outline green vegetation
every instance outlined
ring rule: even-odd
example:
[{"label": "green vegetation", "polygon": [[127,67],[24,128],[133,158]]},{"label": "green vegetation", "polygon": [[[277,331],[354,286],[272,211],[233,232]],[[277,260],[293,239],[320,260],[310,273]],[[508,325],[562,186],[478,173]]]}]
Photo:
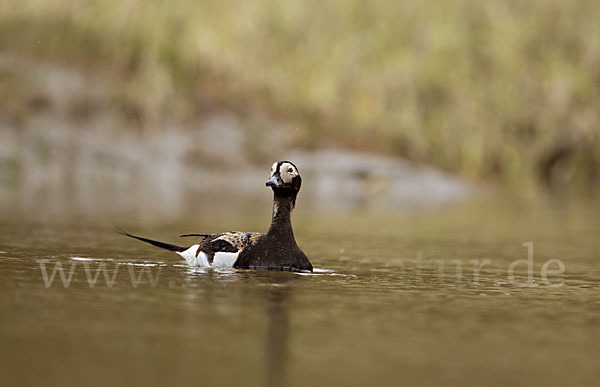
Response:
[{"label": "green vegetation", "polygon": [[123,97],[139,110],[144,125],[157,125],[165,115],[188,120],[209,109],[234,109],[242,114],[258,110],[291,123],[298,143],[306,147],[327,144],[400,155],[449,170],[477,180],[494,181],[526,191],[539,185],[553,187],[596,187],[600,177],[600,2],[596,0],[562,1],[553,0],[507,1],[450,0],[439,2],[376,0],[289,1],[267,0],[188,2],[184,1],[136,0],[83,1],[69,0],[7,0],[0,4],[0,50],[4,53],[64,62],[108,71],[124,81]]}]

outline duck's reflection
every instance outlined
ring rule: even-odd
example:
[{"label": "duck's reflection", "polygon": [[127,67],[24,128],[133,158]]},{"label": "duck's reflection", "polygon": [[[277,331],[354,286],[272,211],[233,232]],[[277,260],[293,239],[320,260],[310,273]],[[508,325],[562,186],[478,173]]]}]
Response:
[{"label": "duck's reflection", "polygon": [[285,284],[286,280],[283,278],[279,278],[272,283],[267,290],[266,295],[266,310],[267,322],[265,339],[266,386],[285,386],[286,371],[288,356],[289,324],[288,305],[290,294],[290,288]]}]

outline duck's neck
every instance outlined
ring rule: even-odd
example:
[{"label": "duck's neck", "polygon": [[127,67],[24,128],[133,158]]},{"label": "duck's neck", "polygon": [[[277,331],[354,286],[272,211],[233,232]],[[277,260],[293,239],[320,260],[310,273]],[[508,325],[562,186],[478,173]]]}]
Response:
[{"label": "duck's neck", "polygon": [[291,222],[291,214],[295,205],[296,195],[283,195],[274,193],[272,220],[271,225],[266,235],[277,235],[280,237],[284,237],[294,239],[294,237]]}]

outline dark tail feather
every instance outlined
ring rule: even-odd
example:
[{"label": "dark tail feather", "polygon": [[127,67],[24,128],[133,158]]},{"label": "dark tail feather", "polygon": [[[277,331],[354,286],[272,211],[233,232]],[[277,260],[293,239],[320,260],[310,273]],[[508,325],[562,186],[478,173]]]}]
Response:
[{"label": "dark tail feather", "polygon": [[188,249],[188,247],[171,244],[150,239],[134,235],[131,234],[123,230],[114,224],[113,225],[117,232],[121,234],[150,244],[160,248],[175,252],[180,252],[184,251]]},{"label": "dark tail feather", "polygon": [[203,237],[205,238],[211,235],[212,234],[205,234],[193,233],[191,234],[183,234],[178,236],[181,237]]}]

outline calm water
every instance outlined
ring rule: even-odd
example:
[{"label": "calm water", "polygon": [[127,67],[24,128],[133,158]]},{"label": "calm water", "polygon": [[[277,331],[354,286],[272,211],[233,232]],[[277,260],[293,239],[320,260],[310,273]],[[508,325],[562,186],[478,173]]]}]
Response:
[{"label": "calm water", "polygon": [[[337,215],[299,212],[294,218],[297,240],[319,271],[309,274],[225,270],[209,271],[187,269],[174,255],[116,235],[107,221],[89,221],[82,225],[78,219],[23,220],[13,216],[0,219],[0,368],[4,385],[124,385],[129,384],[170,385],[363,385],[555,385],[600,386],[600,213],[597,206],[493,205],[486,203],[417,212]],[[253,216],[229,216],[219,219],[198,219],[162,224],[158,221],[116,220],[134,232],[176,243],[178,233],[238,229],[258,231],[267,227],[268,215]],[[533,282],[528,285],[527,263],[516,265],[513,284],[507,270],[516,259],[528,259],[526,242],[533,242]],[[67,278],[73,269],[71,282],[65,287],[58,272],[49,284],[56,263],[62,264]],[[540,276],[545,261],[560,260],[566,270],[561,275],[558,261],[548,263],[547,285]],[[109,280],[101,274],[92,288],[90,281],[105,266]],[[47,279],[39,260],[44,260]]]}]

